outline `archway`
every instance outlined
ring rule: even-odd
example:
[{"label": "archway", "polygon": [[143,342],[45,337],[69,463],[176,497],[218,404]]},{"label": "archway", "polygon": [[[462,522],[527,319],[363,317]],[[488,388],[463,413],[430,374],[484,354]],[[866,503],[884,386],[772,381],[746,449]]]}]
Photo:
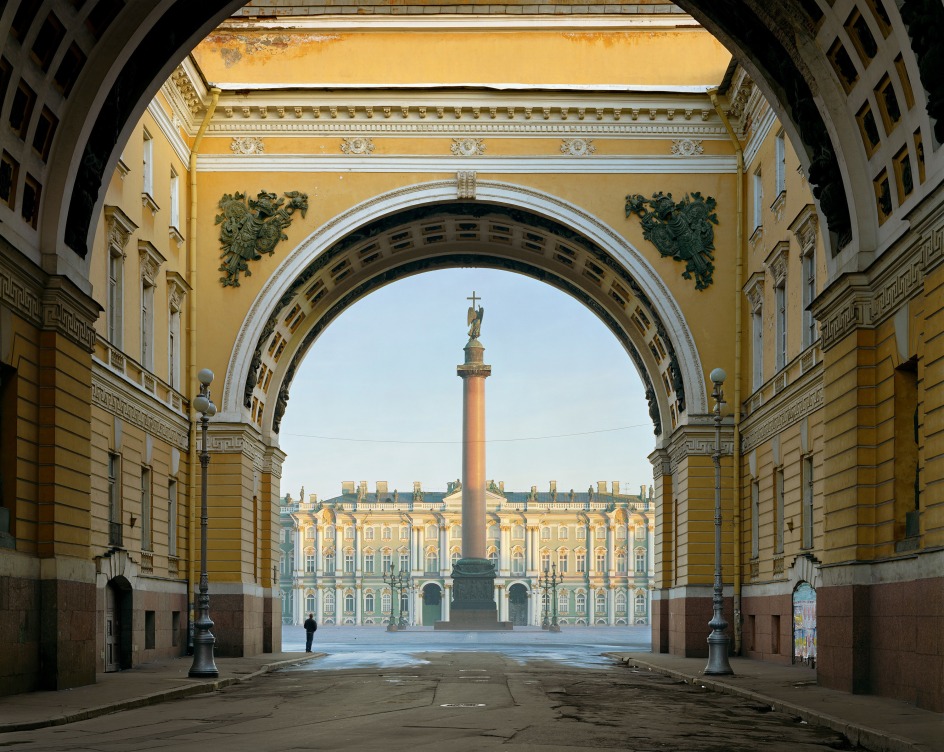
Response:
[{"label": "archway", "polygon": [[509,620],[515,626],[526,626],[528,622],[529,595],[526,587],[520,583],[515,583],[509,587],[508,593],[509,607]]},{"label": "archway", "polygon": [[436,622],[443,618],[442,603],[442,591],[440,587],[432,582],[423,587],[422,592],[422,601],[423,605],[422,620],[423,626],[434,626]]},{"label": "archway", "polygon": [[129,582],[123,575],[111,579],[105,587],[104,658],[104,672],[112,672],[132,668],[133,632],[133,592]]}]

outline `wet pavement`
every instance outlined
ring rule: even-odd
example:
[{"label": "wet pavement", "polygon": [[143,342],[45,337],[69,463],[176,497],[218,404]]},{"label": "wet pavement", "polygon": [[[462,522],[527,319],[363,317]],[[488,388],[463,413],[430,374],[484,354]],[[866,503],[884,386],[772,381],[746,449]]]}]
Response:
[{"label": "wet pavement", "polygon": [[637,752],[777,752],[833,749],[914,752],[944,750],[944,717],[890,699],[849,695],[816,686],[814,670],[732,658],[734,677],[702,677],[704,661],[650,653],[647,628],[566,628],[558,634],[522,627],[512,632],[435,632],[425,627],[389,634],[380,627],[329,627],[318,629],[312,655],[304,655],[304,632],[298,627],[284,628],[284,654],[243,658],[217,658],[220,680],[188,680],[190,657],[150,664],[118,674],[99,675],[97,684],[75,690],[0,698],[0,749],[87,752],[146,750],[257,752],[272,750],[358,750],[378,746],[386,750],[477,752],[506,747],[522,752],[609,749]]}]

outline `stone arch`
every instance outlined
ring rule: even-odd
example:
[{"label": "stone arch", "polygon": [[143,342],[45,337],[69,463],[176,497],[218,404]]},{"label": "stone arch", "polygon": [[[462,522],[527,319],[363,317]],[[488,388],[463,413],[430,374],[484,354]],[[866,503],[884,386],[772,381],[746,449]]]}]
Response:
[{"label": "stone arch", "polygon": [[[457,202],[455,181],[435,181],[392,191],[358,205],[322,225],[292,251],[268,279],[251,306],[239,330],[226,371],[220,420],[253,422],[271,441],[277,432],[297,366],[321,331],[346,307],[372,290],[402,277],[437,268],[477,265],[513,270],[551,284],[584,303],[615,334],[629,354],[650,395],[650,413],[660,438],[687,422],[687,416],[707,413],[708,399],[701,362],[693,336],[674,296],[643,255],[616,231],[583,210],[552,195],[501,182],[479,181],[474,202]],[[376,263],[373,272],[364,268],[359,260],[383,245],[377,255],[393,255],[389,247],[403,231],[417,236],[422,222],[452,223],[453,242],[434,246],[433,236],[426,236],[422,247]],[[496,242],[465,239],[457,225],[474,221],[491,232],[496,227],[508,228],[511,251]],[[579,254],[600,287],[566,278],[567,253]],[[294,334],[280,326],[287,310],[312,313],[314,304],[330,305],[317,316],[308,316]],[[528,254],[531,234],[545,243],[554,243],[546,255]],[[264,390],[258,385],[260,370],[275,371],[274,387]],[[289,342],[277,356],[267,353],[268,346],[276,340]],[[608,295],[600,280],[608,281]]]}]

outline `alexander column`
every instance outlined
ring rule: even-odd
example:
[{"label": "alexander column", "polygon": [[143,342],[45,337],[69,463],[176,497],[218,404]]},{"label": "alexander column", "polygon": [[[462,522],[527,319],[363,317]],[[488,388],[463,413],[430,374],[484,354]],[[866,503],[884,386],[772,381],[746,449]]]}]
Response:
[{"label": "alexander column", "polygon": [[494,591],[495,569],[486,556],[485,399],[485,380],[491,373],[491,366],[484,363],[484,347],[479,341],[484,310],[482,306],[476,307],[477,297],[473,291],[472,304],[468,310],[469,339],[464,349],[465,362],[457,367],[457,373],[463,380],[462,510],[462,557],[452,569],[453,593],[449,622],[437,622],[434,628],[455,630],[470,629],[512,629],[511,622],[498,622]]}]

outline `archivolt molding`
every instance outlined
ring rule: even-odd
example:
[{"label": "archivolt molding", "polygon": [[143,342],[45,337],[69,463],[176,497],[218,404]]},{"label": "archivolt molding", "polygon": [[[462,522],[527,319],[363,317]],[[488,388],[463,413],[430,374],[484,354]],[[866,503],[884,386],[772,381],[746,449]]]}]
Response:
[{"label": "archivolt molding", "polygon": [[189,423],[181,416],[157,402],[147,401],[130,392],[124,383],[116,379],[106,367],[93,364],[91,384],[91,403],[97,406],[184,452],[189,451]]},{"label": "archivolt molding", "polygon": [[[401,188],[366,201],[333,218],[317,229],[290,254],[268,279],[249,309],[238,334],[227,371],[223,391],[221,419],[240,422],[243,418],[242,396],[252,363],[254,349],[272,312],[295,280],[320,253],[360,227],[377,218],[411,208],[455,200],[457,182],[451,179]],[[703,370],[693,337],[685,322],[680,308],[664,283],[646,259],[617,232],[577,207],[553,196],[519,186],[490,181],[478,181],[475,194],[479,200],[527,210],[561,223],[611,253],[645,292],[654,310],[664,323],[669,341],[675,348],[686,397],[686,411],[690,413],[708,413],[707,398],[701,375]]]}]

